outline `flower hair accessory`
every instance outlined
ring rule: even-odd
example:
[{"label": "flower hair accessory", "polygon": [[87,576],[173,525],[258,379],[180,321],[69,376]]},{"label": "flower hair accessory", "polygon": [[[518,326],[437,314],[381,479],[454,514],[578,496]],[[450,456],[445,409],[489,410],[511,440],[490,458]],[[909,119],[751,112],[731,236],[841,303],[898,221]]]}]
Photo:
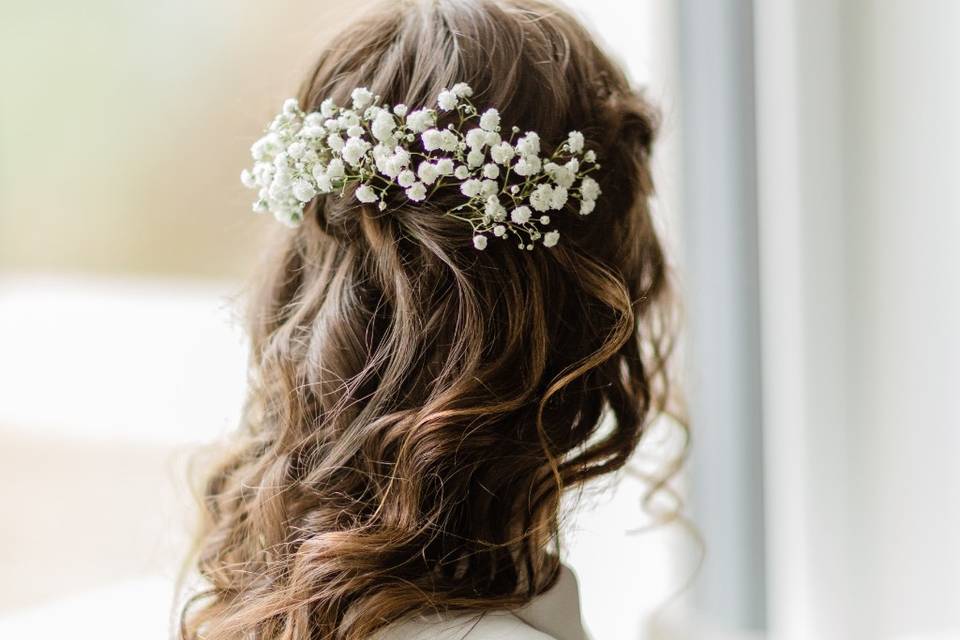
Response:
[{"label": "flower hair accessory", "polygon": [[551,226],[551,212],[563,210],[572,199],[581,215],[590,214],[601,191],[597,182],[587,174],[599,168],[594,151],[584,149],[584,135],[574,130],[546,159],[541,157],[540,135],[530,130],[522,135],[516,126],[506,140],[500,136],[500,115],[494,107],[480,113],[469,99],[473,92],[467,83],[459,83],[438,95],[438,109],[458,117],[458,123],[437,128],[438,110],[430,109],[409,110],[404,104],[386,105],[364,87],[352,91],[352,108],[338,107],[330,98],[323,101],[318,112],[304,113],[295,98],[287,99],[264,136],[252,145],[253,167],[241,173],[242,184],[259,192],[253,210],[272,213],[279,221],[294,227],[302,221],[305,205],[320,194],[345,195],[347,188],[354,185],[356,199],[385,211],[390,191],[402,191],[408,201],[421,202],[443,187],[458,187],[465,201],[444,213],[472,225],[474,248],[484,250],[491,238],[516,240],[518,248],[532,250],[538,241],[548,248],[557,245],[560,232]]}]

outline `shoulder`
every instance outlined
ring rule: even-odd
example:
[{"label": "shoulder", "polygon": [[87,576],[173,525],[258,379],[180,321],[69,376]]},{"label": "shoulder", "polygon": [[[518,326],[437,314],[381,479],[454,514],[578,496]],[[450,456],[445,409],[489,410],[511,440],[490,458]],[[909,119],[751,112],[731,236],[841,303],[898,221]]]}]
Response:
[{"label": "shoulder", "polygon": [[482,614],[469,614],[440,618],[415,618],[392,624],[377,634],[375,640],[555,640],[553,637],[536,629],[508,612],[489,612]]}]

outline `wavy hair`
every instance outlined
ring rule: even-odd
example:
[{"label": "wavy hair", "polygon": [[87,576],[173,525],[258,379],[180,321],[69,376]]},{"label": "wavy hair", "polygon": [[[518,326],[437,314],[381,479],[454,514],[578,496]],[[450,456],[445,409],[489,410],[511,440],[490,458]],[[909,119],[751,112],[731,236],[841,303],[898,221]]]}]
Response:
[{"label": "wavy hair", "polygon": [[350,198],[320,197],[310,205],[300,228],[285,232],[252,300],[249,327],[252,348],[249,397],[242,426],[206,479],[202,500],[204,519],[192,564],[207,585],[182,607],[180,633],[183,640],[364,639],[391,622],[422,612],[502,609],[521,606],[553,585],[558,575],[558,517],[562,492],[623,467],[652,419],[664,408],[667,386],[667,268],[647,207],[652,190],[649,162],[656,126],[655,111],[569,13],[537,0],[434,0],[386,4],[347,29],[326,48],[300,92],[301,104],[315,110],[326,96],[345,104],[352,88],[365,85],[390,104],[428,105],[441,89],[463,80],[474,88],[477,107],[497,106],[505,126],[538,131],[548,154],[573,128],[582,131],[604,168],[597,174],[603,193],[589,217],[571,212],[554,216],[563,239],[556,248],[521,251],[511,242],[492,242],[484,252],[472,248],[470,227],[442,213],[460,202],[460,194],[437,192],[420,205],[408,202],[383,212]]}]

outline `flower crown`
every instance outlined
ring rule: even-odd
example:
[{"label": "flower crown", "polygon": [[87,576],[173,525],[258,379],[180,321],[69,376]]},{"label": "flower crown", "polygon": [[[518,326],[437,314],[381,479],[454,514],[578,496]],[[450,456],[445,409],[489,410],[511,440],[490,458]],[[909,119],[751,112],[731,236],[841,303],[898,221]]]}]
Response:
[{"label": "flower crown", "polygon": [[365,88],[357,88],[351,94],[352,108],[338,107],[330,98],[323,101],[318,112],[304,113],[295,98],[287,99],[264,136],[251,146],[254,167],[241,173],[242,184],[259,192],[253,210],[272,213],[279,221],[294,227],[302,221],[305,205],[320,194],[335,193],[343,197],[348,186],[355,185],[355,197],[362,203],[376,203],[381,211],[387,208],[386,198],[391,189],[401,188],[409,201],[422,202],[442,187],[458,186],[466,201],[444,213],[472,225],[474,248],[485,249],[489,238],[515,239],[519,249],[532,250],[538,241],[548,248],[557,245],[560,232],[552,228],[549,212],[562,210],[571,199],[578,203],[580,215],[590,214],[601,191],[597,182],[586,174],[600,168],[593,150],[584,150],[584,135],[573,130],[548,158],[540,157],[540,136],[531,130],[516,139],[521,130],[515,126],[507,140],[500,136],[500,114],[493,107],[480,114],[469,98],[474,92],[467,83],[459,83],[438,95],[438,110],[459,115],[459,123],[437,128],[438,113],[433,109],[410,110],[404,104],[387,105]]}]

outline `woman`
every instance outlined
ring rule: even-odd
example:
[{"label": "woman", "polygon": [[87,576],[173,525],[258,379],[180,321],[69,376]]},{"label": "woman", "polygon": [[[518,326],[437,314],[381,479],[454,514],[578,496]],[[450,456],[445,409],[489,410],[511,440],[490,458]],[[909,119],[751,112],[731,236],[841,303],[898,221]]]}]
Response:
[{"label": "woman", "polygon": [[244,425],[204,487],[205,522],[195,564],[209,588],[193,596],[183,610],[181,637],[213,639],[584,638],[573,575],[559,562],[558,511],[562,493],[623,467],[649,422],[662,408],[666,385],[662,312],[666,305],[666,268],[649,213],[651,146],[655,129],[651,108],[576,20],[563,10],[536,0],[437,0],[387,4],[342,32],[326,49],[295,100],[289,101],[253,150],[255,165],[242,179],[258,192],[255,210],[269,211],[288,226],[251,307],[251,390]]}]

